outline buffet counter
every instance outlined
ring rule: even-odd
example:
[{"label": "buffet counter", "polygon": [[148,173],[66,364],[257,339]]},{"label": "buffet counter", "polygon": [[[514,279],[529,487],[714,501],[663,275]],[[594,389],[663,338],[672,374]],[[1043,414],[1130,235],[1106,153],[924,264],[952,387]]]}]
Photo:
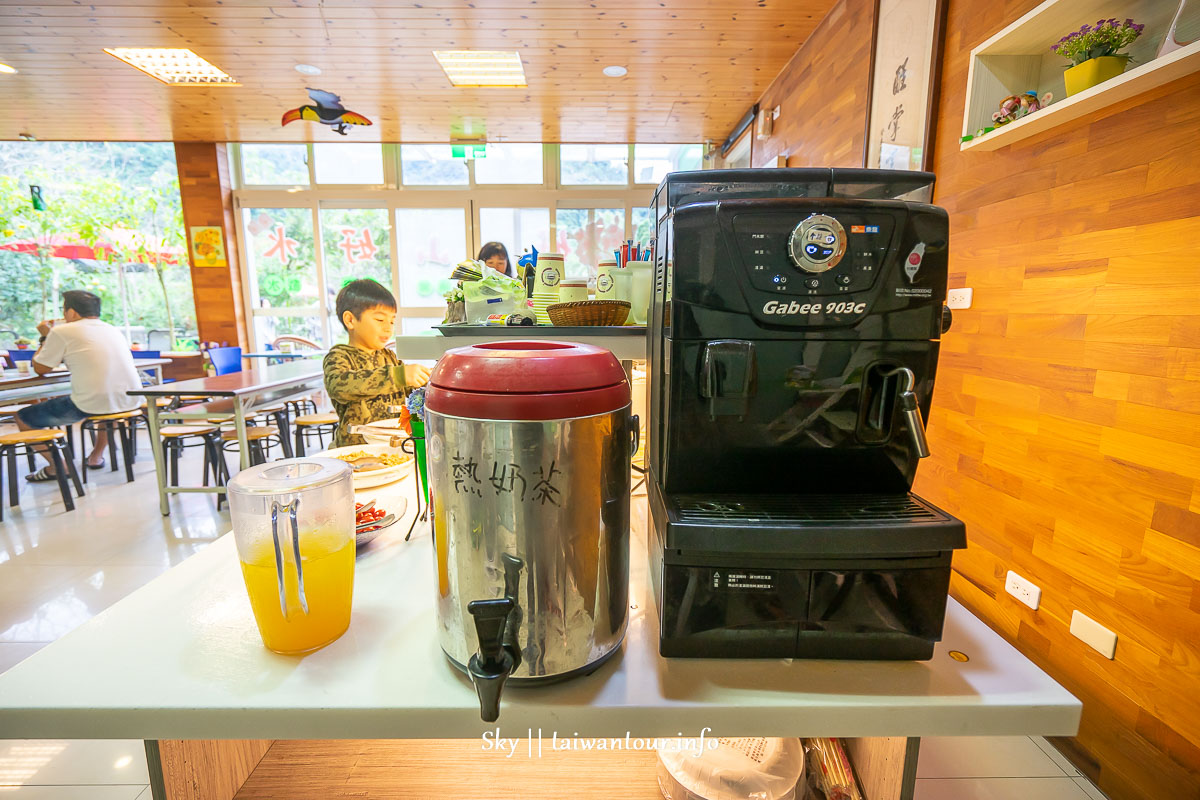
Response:
[{"label": "buffet counter", "polygon": [[[359,553],[352,622],[346,634],[324,649],[300,658],[277,655],[264,648],[252,617],[232,537],[226,536],[0,677],[0,738],[137,738],[149,740],[242,740],[235,742],[152,742],[148,747],[159,798],[232,797],[273,739],[339,738],[480,739],[486,731],[519,738],[697,736],[813,736],[872,737],[894,749],[885,769],[899,775],[915,771],[915,737],[969,735],[1074,735],[1079,724],[1081,703],[956,602],[949,603],[943,641],[929,662],[885,662],[664,660],[657,655],[658,630],[646,575],[644,497],[634,497],[630,623],[622,652],[591,675],[548,687],[507,687],[498,723],[482,723],[472,683],[445,660],[436,641],[431,537],[426,523],[404,542],[408,519],[402,519]],[[221,780],[232,791],[193,794],[171,789],[173,773],[188,772],[188,786],[203,787],[205,770],[230,770]],[[412,483],[408,480],[368,493],[383,508],[398,507],[404,495],[413,513]]]}]

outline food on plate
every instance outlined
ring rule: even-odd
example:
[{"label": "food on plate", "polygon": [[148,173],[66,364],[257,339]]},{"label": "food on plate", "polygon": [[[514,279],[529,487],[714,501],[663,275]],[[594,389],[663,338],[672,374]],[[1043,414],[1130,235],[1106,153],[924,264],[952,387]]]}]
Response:
[{"label": "food on plate", "polygon": [[377,454],[364,451],[355,451],[347,453],[338,454],[333,457],[347,462],[352,468],[354,472],[363,472],[402,465],[409,460],[412,456],[401,454],[381,453]]},{"label": "food on plate", "polygon": [[380,508],[372,506],[368,508],[364,508],[362,503],[356,503],[356,533],[363,533],[377,529],[378,525],[371,524],[379,521],[383,519],[387,516],[387,512]]}]

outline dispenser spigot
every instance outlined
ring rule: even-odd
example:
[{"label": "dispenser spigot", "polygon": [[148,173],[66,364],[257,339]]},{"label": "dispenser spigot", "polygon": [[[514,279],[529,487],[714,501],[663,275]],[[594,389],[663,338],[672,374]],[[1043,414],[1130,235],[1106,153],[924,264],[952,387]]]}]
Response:
[{"label": "dispenser spigot", "polygon": [[900,390],[898,397],[899,408],[904,417],[906,425],[912,439],[915,451],[919,458],[924,458],[930,455],[924,424],[915,393],[915,376],[911,369],[904,367],[897,367],[881,374],[881,377],[890,377],[897,374],[904,378],[904,383]]},{"label": "dispenser spigot", "polygon": [[468,671],[479,699],[482,721],[493,722],[499,717],[499,702],[505,681],[516,667],[514,655],[506,644],[505,639],[508,618],[515,605],[511,598],[502,598],[471,601],[467,607],[474,620],[480,651],[470,657]]}]

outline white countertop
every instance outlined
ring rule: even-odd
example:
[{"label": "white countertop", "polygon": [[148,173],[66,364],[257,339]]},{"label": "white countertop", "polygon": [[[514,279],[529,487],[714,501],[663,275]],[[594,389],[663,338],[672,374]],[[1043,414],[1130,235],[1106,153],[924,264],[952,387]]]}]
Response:
[{"label": "white countertop", "polygon": [[[546,687],[505,687],[498,724],[483,724],[470,680],[446,662],[435,639],[432,542],[426,526],[418,526],[411,542],[403,542],[408,517],[388,530],[358,557],[352,622],[345,636],[324,649],[304,657],[279,656],[265,649],[254,625],[231,535],[222,539],[0,676],[0,738],[475,738],[499,725],[506,736],[575,736],[691,736],[708,727],[714,736],[1074,735],[1082,704],[956,602],[950,601],[943,640],[929,662],[742,661],[662,659],[657,655],[657,623],[647,591],[643,537],[634,531],[630,625],[622,652],[591,675]],[[375,491],[383,507],[390,490],[413,495],[408,481]],[[634,498],[635,520],[645,518],[645,497]],[[952,648],[970,655],[963,664],[946,655]]]}]

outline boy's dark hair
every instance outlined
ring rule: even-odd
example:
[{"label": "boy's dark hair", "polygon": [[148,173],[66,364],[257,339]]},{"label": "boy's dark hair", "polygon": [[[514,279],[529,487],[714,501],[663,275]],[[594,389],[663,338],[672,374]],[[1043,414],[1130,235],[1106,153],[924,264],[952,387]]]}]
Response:
[{"label": "boy's dark hair", "polygon": [[98,296],[90,292],[82,290],[66,290],[62,294],[64,312],[68,310],[75,310],[81,317],[88,318],[99,317],[101,312],[101,301]]},{"label": "boy's dark hair", "polygon": [[347,283],[337,294],[335,306],[337,317],[345,329],[344,313],[349,310],[357,320],[364,312],[370,309],[381,306],[395,311],[397,307],[395,299],[390,291],[373,279],[359,279]]},{"label": "boy's dark hair", "polygon": [[485,262],[490,258],[497,255],[504,257],[506,261],[505,274],[510,277],[514,277],[512,263],[506,248],[502,243],[493,241],[484,244],[478,253],[477,260]]}]

